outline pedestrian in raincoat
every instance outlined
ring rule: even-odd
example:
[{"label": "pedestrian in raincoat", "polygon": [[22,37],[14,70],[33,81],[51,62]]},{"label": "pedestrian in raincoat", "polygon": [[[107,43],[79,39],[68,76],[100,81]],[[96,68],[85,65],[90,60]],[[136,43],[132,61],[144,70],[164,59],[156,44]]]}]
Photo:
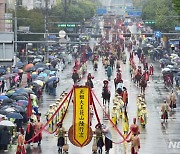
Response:
[{"label": "pedestrian in raincoat", "polygon": [[127,135],[129,131],[129,122],[127,112],[125,107],[124,112],[122,115],[122,124],[124,135]]},{"label": "pedestrian in raincoat", "polygon": [[161,119],[163,119],[162,125],[164,122],[167,122],[169,109],[169,106],[166,100],[164,100],[164,102],[161,107]]},{"label": "pedestrian in raincoat", "polygon": [[111,138],[112,140],[112,135],[109,129],[106,125],[102,124],[102,128],[103,132],[105,135],[105,148],[106,154],[109,154],[109,150],[114,146],[112,146],[112,142]]},{"label": "pedestrian in raincoat", "polygon": [[128,102],[128,95],[127,88],[125,87],[123,87],[122,97],[123,103],[124,101],[124,106],[127,106]]},{"label": "pedestrian in raincoat", "polygon": [[[35,124],[35,134],[36,134],[40,131],[43,126],[43,124],[40,120],[40,118],[38,118],[38,120]],[[40,146],[42,138],[42,133],[41,131],[37,137],[35,137],[34,142],[37,142],[38,144],[38,146]]]},{"label": "pedestrian in raincoat", "polygon": [[17,147],[16,154],[26,154],[25,143],[24,129],[22,128],[21,127],[20,133],[22,133],[18,136],[17,143]]},{"label": "pedestrian in raincoat", "polygon": [[37,116],[35,115],[35,111],[33,109],[31,117],[31,120],[32,118],[34,125],[37,121]]},{"label": "pedestrian in raincoat", "polygon": [[138,152],[140,148],[140,140],[137,134],[132,134],[130,140],[127,141],[130,142],[131,142],[131,154],[138,154]]},{"label": "pedestrian in raincoat", "polygon": [[72,76],[72,78],[74,82],[75,85],[79,79],[79,76],[76,70],[74,70]]},{"label": "pedestrian in raincoat", "polygon": [[6,152],[8,151],[8,145],[10,142],[11,137],[7,127],[5,126],[4,126],[2,131],[1,129],[0,136],[0,144],[2,147],[5,153]]},{"label": "pedestrian in raincoat", "polygon": [[171,110],[175,108],[176,108],[176,102],[177,98],[175,92],[172,90],[169,97],[170,103],[170,105],[169,105],[171,109]]},{"label": "pedestrian in raincoat", "polygon": [[118,122],[122,117],[123,111],[124,103],[122,99],[122,96],[117,96],[118,100],[116,103],[117,105],[117,114]]},{"label": "pedestrian in raincoat", "polygon": [[114,105],[111,113],[111,117],[112,121],[114,124],[115,125],[117,125],[117,111],[116,107],[118,106]]},{"label": "pedestrian in raincoat", "polygon": [[139,127],[136,123],[136,118],[133,118],[133,124],[131,124],[130,129],[133,135],[134,134],[138,134],[136,135],[140,134]]},{"label": "pedestrian in raincoat", "polygon": [[[50,119],[54,112],[53,107],[53,105],[51,103],[49,106],[49,109],[47,113],[46,112],[46,117],[47,121]],[[49,123],[49,128],[52,128],[53,126],[53,121],[52,119]]]},{"label": "pedestrian in raincoat", "polygon": [[98,149],[98,153],[101,154],[102,154],[102,148],[104,145],[103,137],[103,133],[101,124],[98,124],[94,127],[96,128],[95,132],[96,136],[96,141]]},{"label": "pedestrian in raincoat", "polygon": [[152,64],[151,64],[149,68],[149,74],[152,75],[154,74],[154,68]]},{"label": "pedestrian in raincoat", "polygon": [[140,122],[143,127],[145,127],[145,126],[147,123],[148,114],[145,103],[142,107],[142,110],[140,112]]},{"label": "pedestrian in raincoat", "polygon": [[[29,145],[32,141],[33,143],[33,140],[29,141],[32,137],[33,139],[34,133],[34,128],[33,119],[29,119],[31,120],[28,122],[25,136],[25,140]],[[32,145],[32,144],[31,143],[31,145]]]},{"label": "pedestrian in raincoat", "polygon": [[62,124],[61,122],[58,126],[58,128],[56,132],[56,134],[58,138],[57,147],[58,145],[58,152],[62,153],[63,151],[63,149],[62,149],[65,144],[65,133],[66,133],[65,129],[62,125]]},{"label": "pedestrian in raincoat", "polygon": [[108,65],[107,70],[107,75],[109,82],[112,74],[112,67],[111,69],[110,65]]}]

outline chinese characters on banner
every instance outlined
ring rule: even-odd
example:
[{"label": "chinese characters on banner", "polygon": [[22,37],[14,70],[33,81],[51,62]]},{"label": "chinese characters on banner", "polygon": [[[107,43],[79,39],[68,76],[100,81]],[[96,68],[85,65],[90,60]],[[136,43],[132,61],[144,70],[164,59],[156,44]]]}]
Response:
[{"label": "chinese characters on banner", "polygon": [[89,95],[89,88],[87,87],[75,87],[74,92],[75,95],[74,96],[75,101],[74,102],[74,129],[73,127],[74,131],[74,140],[78,145],[82,147],[84,145],[85,145],[88,140],[89,136],[90,126],[90,115],[89,106],[90,102]]}]

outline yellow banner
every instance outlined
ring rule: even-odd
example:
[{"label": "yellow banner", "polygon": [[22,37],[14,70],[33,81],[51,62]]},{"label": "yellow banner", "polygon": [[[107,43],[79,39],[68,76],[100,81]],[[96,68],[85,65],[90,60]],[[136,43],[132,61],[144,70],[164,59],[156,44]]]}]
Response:
[{"label": "yellow banner", "polygon": [[84,146],[88,140],[90,131],[90,112],[89,108],[90,104],[89,93],[89,88],[87,87],[75,87],[74,92],[74,126],[74,135],[73,133],[74,140],[80,147]]}]

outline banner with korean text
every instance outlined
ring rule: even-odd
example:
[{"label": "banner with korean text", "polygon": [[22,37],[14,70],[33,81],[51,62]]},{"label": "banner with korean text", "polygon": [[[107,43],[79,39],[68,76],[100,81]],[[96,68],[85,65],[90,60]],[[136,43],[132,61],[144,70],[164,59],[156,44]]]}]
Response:
[{"label": "banner with korean text", "polygon": [[81,147],[82,147],[87,144],[88,141],[89,143],[90,125],[90,91],[88,87],[75,87],[74,90],[74,116],[73,133],[73,139],[76,144],[77,145]]}]

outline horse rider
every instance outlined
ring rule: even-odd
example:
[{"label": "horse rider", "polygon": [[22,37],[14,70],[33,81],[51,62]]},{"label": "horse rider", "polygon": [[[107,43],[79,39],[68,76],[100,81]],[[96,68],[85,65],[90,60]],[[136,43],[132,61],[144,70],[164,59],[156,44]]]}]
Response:
[{"label": "horse rider", "polygon": [[95,87],[93,85],[92,79],[94,79],[94,77],[90,74],[92,73],[88,73],[87,80],[87,82],[91,88]]}]

